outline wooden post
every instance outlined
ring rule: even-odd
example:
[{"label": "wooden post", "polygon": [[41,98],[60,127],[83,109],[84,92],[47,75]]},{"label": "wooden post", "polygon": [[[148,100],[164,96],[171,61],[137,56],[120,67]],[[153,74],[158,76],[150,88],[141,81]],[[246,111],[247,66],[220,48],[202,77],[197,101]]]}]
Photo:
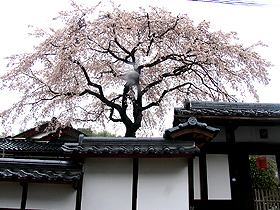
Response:
[{"label": "wooden post", "polygon": [[134,158],[133,161],[133,175],[132,192],[132,210],[136,210],[137,208],[137,197],[138,191],[137,193],[138,189],[138,181],[139,165],[139,160],[138,158]]},{"label": "wooden post", "polygon": [[207,169],[206,158],[206,154],[204,153],[200,153],[199,158],[200,177],[200,181],[201,197],[201,202],[202,206],[206,208],[208,203],[208,194],[207,177]]},{"label": "wooden post", "polygon": [[81,210],[82,194],[83,177],[83,172],[80,179],[80,180],[77,181],[76,192],[76,205],[75,210]]},{"label": "wooden post", "polygon": [[26,209],[27,196],[28,190],[28,183],[26,182],[22,182],[19,184],[23,187],[22,192],[21,207],[22,210]]},{"label": "wooden post", "polygon": [[189,185],[189,209],[192,210],[194,209],[194,173],[193,158],[188,158],[188,169]]}]

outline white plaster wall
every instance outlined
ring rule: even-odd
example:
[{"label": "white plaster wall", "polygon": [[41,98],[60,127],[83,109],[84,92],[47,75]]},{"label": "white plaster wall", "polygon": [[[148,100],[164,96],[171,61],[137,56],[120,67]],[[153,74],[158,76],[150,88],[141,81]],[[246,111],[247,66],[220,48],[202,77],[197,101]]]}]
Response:
[{"label": "white plaster wall", "polygon": [[[280,132],[280,127],[278,126],[239,126],[235,132],[235,141],[238,142],[266,142],[279,143],[280,139],[279,140]],[[268,138],[264,139],[262,139],[260,138],[259,129],[267,129],[268,131]]]},{"label": "white plaster wall", "polygon": [[132,189],[133,167],[133,159],[117,158],[87,158],[85,162],[85,167],[83,184],[82,201],[82,209],[85,210],[131,210],[132,204]]},{"label": "white plaster wall", "polygon": [[169,158],[171,159],[159,158],[148,159],[139,159],[139,175],[138,198],[138,210],[168,210],[172,209],[181,210],[187,210],[189,205],[188,188],[188,174],[187,159],[185,159]]},{"label": "white plaster wall", "polygon": [[0,182],[0,208],[20,208],[21,202],[22,192],[22,188],[20,185],[20,183],[8,182]]},{"label": "white plaster wall", "polygon": [[58,210],[73,210],[75,209],[76,201],[76,190],[72,189],[72,185],[60,184],[56,184],[34,183],[29,183],[28,186],[28,190],[26,208],[31,209],[35,209]]},{"label": "white plaster wall", "polygon": [[194,199],[199,199],[197,200],[201,199],[200,181],[199,163],[199,158],[198,156],[194,158]]},{"label": "white plaster wall", "polygon": [[211,200],[230,200],[231,198],[230,177],[229,172],[228,155],[224,154],[207,154],[206,156],[207,170],[208,192],[208,199]]}]

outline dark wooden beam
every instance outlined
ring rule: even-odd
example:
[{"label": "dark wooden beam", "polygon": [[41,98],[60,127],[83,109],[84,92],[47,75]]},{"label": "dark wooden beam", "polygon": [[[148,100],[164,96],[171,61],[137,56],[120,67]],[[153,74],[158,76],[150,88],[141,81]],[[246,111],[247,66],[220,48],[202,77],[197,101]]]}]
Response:
[{"label": "dark wooden beam", "polygon": [[220,210],[233,210],[233,204],[231,200],[208,200],[206,203],[200,200],[195,200],[195,210],[203,210],[207,209]]},{"label": "dark wooden beam", "polygon": [[194,209],[194,167],[193,158],[188,158],[188,173],[189,181],[188,179],[189,183],[189,209],[192,210]]},{"label": "dark wooden beam", "polygon": [[136,210],[137,208],[137,201],[138,191],[137,193],[138,189],[138,184],[139,168],[139,160],[138,158],[134,158],[133,161],[133,175],[132,192],[132,210]]},{"label": "dark wooden beam", "polygon": [[[201,197],[201,201],[207,203],[208,199],[208,194],[207,177],[207,169],[206,158],[206,154],[204,153],[200,153],[199,158],[199,162],[200,178],[200,185]],[[206,209],[206,206],[205,207]]]},{"label": "dark wooden beam", "polygon": [[190,117],[195,117],[198,121],[203,122],[209,123],[209,125],[223,125],[228,122],[230,121],[234,122],[238,122],[239,125],[258,125],[262,124],[271,125],[279,125],[280,123],[280,118],[278,117],[264,117],[258,116],[254,117],[238,116],[214,116],[196,115],[175,115],[174,118],[175,125],[184,122]]},{"label": "dark wooden beam", "polygon": [[21,185],[23,189],[22,190],[21,206],[21,209],[24,210],[26,209],[27,196],[28,190],[28,183],[26,182],[21,182],[20,185]]},{"label": "dark wooden beam", "polygon": [[70,184],[72,185],[76,183],[74,181],[70,181],[56,180],[48,180],[44,179],[40,180],[30,179],[26,179],[10,178],[0,178],[0,183],[1,181],[10,182],[27,183],[40,183],[57,184]]},{"label": "dark wooden beam", "polygon": [[183,153],[182,155],[181,153],[175,154],[167,154],[169,153],[163,154],[107,154],[109,153],[101,154],[90,154],[92,153],[85,154],[76,153],[67,155],[68,157],[73,158],[85,158],[89,157],[98,158],[134,158],[132,159],[137,158],[188,158],[193,157],[197,154],[196,153],[190,154]]},{"label": "dark wooden beam", "polygon": [[81,180],[77,180],[77,184],[76,189],[77,190],[76,193],[76,205],[75,210],[81,210],[82,194],[83,177],[83,176],[83,173],[80,179]]}]

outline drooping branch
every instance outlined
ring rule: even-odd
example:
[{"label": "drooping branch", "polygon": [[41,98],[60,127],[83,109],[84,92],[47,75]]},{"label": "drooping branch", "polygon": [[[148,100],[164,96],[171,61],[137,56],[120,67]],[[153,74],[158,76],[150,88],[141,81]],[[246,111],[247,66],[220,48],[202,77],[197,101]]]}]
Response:
[{"label": "drooping branch", "polygon": [[[217,82],[213,80],[212,76],[210,80],[212,82],[209,84],[205,81],[205,75],[203,75],[199,74],[198,70],[194,70],[193,73],[194,73],[199,77],[201,82],[204,87],[206,87],[209,92],[206,93],[211,96],[212,99],[216,99],[215,94],[216,93],[222,94],[223,95],[230,100],[236,101],[236,99],[232,96],[228,94],[220,88]],[[209,85],[212,84],[216,89],[215,89]]]},{"label": "drooping branch", "polygon": [[32,75],[30,75],[26,73],[21,73],[24,75],[34,80],[39,82],[40,83],[49,90],[49,92],[55,95],[59,95],[59,93],[54,91],[50,86],[45,83],[35,75],[31,69],[29,69],[31,74]]},{"label": "drooping branch", "polygon": [[[94,96],[100,100],[108,106],[110,107],[118,110],[118,112],[123,112],[123,108],[124,109],[126,110],[124,106],[122,109],[122,107],[115,103],[111,100],[111,101],[107,99],[104,95],[103,91],[102,86],[92,82],[85,68],[79,61],[75,60],[74,59],[73,63],[77,64],[81,69],[84,74],[85,77],[88,83],[88,85],[94,87],[98,89],[98,93],[90,90],[88,89],[86,89],[78,95],[81,96],[87,94],[93,95]],[[123,101],[123,105],[125,104]]]}]

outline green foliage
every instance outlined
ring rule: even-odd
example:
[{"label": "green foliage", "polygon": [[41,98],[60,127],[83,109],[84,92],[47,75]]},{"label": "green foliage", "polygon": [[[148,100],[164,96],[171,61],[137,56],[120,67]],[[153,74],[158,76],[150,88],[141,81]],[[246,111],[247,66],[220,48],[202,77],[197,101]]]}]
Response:
[{"label": "green foliage", "polygon": [[1,138],[3,138],[7,136],[7,133],[5,132],[1,132],[0,135]]},{"label": "green foliage", "polygon": [[51,121],[45,121],[42,120],[37,122],[36,121],[35,126],[40,126],[50,122]]},{"label": "green foliage", "polygon": [[0,138],[2,138],[11,137],[15,135],[14,133],[10,134],[9,134],[6,132],[1,132],[0,134]]},{"label": "green foliage", "polygon": [[77,130],[81,131],[82,132],[88,136],[95,137],[116,137],[116,135],[104,130],[105,131],[99,132],[93,131],[89,128],[78,128]]},{"label": "green foliage", "polygon": [[272,163],[268,158],[267,160],[268,168],[265,170],[258,170],[257,168],[256,159],[260,156],[255,155],[253,156],[249,156],[250,172],[250,174],[252,182],[252,188],[255,189],[277,189],[278,184],[278,180],[276,174],[276,165]]}]

